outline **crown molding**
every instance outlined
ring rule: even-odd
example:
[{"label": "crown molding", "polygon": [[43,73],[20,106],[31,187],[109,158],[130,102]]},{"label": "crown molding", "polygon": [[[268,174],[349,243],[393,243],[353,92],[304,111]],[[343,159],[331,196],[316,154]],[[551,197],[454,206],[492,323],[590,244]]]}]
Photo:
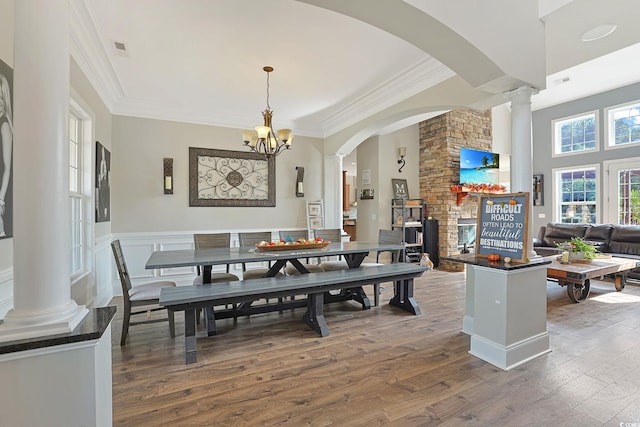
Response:
[{"label": "crown molding", "polygon": [[71,54],[91,84],[107,107],[111,111],[116,102],[124,97],[125,93],[106,51],[95,25],[95,20],[88,0],[72,0],[70,4],[70,48]]},{"label": "crown molding", "polygon": [[328,136],[356,123],[431,87],[455,75],[452,70],[433,58],[429,58],[401,71],[386,81],[373,88],[366,93],[354,99],[322,121],[323,136]]},{"label": "crown molding", "polygon": [[[134,99],[127,97],[97,30],[93,12],[88,0],[71,0],[70,5],[70,24],[71,54],[110,112],[115,115],[181,122],[213,126],[242,129],[254,122],[246,117],[232,116],[213,109],[172,105],[162,105],[146,100]],[[297,120],[293,119],[279,124],[292,128],[296,135],[324,138],[377,113],[455,75],[451,70],[433,58],[428,58],[399,72],[377,86],[362,94],[340,103],[337,108],[331,108],[331,113],[324,117],[320,114]]]},{"label": "crown molding", "polygon": [[[154,103],[138,99],[127,98],[115,103],[112,109],[112,114],[122,116],[161,120],[238,129],[246,129],[258,124],[258,118],[248,119],[245,117],[226,115],[217,110],[198,107],[195,108]],[[322,137],[322,129],[319,127],[314,127],[307,124],[278,122],[281,127],[289,126],[293,129],[296,136]]]}]

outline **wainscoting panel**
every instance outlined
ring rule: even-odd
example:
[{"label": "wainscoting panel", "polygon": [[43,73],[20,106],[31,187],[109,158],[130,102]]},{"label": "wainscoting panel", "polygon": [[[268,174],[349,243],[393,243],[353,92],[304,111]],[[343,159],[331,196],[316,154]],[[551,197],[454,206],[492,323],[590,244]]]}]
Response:
[{"label": "wainscoting panel", "polygon": [[[169,276],[177,276],[187,274],[196,274],[196,267],[179,267],[177,268],[173,268],[161,269],[157,274],[162,277]],[[179,250],[188,249],[193,250],[194,246],[193,242],[189,243],[175,242],[165,242],[158,245],[158,250]]]},{"label": "wainscoting panel", "polygon": [[[103,307],[109,304],[114,295],[112,283],[113,283],[114,265],[112,250],[110,245],[111,239],[111,234],[101,238],[94,243],[94,264],[96,287],[97,294],[95,302],[95,307]],[[115,273],[116,280],[118,278],[117,273]]]}]

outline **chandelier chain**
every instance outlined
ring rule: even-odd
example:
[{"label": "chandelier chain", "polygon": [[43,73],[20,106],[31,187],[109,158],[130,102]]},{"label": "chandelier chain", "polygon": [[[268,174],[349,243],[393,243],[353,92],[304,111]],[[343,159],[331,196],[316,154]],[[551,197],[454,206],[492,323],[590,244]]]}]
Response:
[{"label": "chandelier chain", "polygon": [[267,96],[266,99],[267,109],[270,110],[271,110],[269,103],[269,94],[270,96],[269,89],[270,85],[269,82],[269,78],[270,72],[267,72],[267,77],[266,92]]}]

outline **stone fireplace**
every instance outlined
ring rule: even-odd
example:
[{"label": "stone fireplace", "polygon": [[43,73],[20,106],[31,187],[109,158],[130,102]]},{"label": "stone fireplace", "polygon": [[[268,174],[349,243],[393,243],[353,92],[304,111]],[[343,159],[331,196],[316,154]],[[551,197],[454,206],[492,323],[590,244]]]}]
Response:
[{"label": "stone fireplace", "polygon": [[[420,194],[426,204],[427,215],[439,221],[439,257],[458,254],[458,225],[468,220],[475,220],[477,213],[477,196],[466,196],[458,206],[456,194],[451,191],[451,186],[459,182],[460,148],[465,147],[487,151],[492,151],[491,110],[483,112],[472,110],[455,110],[419,123],[420,153]],[[465,265],[458,263],[451,263],[441,260],[439,268],[450,271],[462,271]]]}]

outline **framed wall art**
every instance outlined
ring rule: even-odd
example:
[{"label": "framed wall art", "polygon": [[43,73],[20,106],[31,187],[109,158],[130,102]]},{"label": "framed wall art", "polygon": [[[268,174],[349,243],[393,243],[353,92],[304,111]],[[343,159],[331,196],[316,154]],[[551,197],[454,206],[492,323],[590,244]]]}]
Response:
[{"label": "framed wall art", "polygon": [[308,205],[308,214],[310,217],[314,217],[323,216],[323,204],[320,202],[309,202]]},{"label": "framed wall art", "polygon": [[266,157],[258,153],[213,149],[189,147],[189,206],[196,207],[232,206],[237,207],[274,207],[276,202],[275,181],[275,156]]},{"label": "framed wall art", "polygon": [[96,141],[96,176],[95,185],[96,189],[95,198],[96,211],[95,220],[97,223],[110,221],[110,152],[98,141]]},{"label": "framed wall art", "polygon": [[393,189],[394,199],[409,199],[407,179],[392,179],[392,185]]},{"label": "framed wall art", "polygon": [[0,59],[0,239],[13,237],[13,175],[12,171],[13,125],[13,106],[12,102],[13,98],[13,72],[12,68]]}]

